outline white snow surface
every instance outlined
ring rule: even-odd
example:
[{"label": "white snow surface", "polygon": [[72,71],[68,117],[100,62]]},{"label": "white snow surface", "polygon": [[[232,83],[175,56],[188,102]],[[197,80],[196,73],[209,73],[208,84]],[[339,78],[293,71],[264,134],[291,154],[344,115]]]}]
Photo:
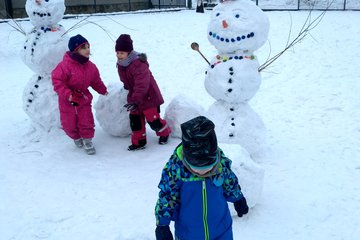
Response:
[{"label": "white snow surface", "polygon": [[[266,125],[269,150],[259,163],[259,173],[264,170],[263,189],[257,203],[244,218],[237,218],[232,206],[234,239],[301,240],[356,240],[360,235],[360,111],[360,68],[356,57],[360,55],[359,28],[360,12],[352,11],[327,12],[321,23],[300,43],[288,51],[272,65],[262,72],[262,84],[250,104]],[[172,137],[166,146],[157,145],[157,138],[148,126],[148,144],[146,150],[135,152],[126,151],[131,139],[111,136],[97,124],[94,142],[98,154],[89,157],[81,149],[77,149],[70,139],[60,130],[43,133],[31,130],[31,121],[22,109],[22,92],[33,73],[21,60],[19,50],[23,47],[24,37],[5,23],[0,23],[0,70],[1,74],[0,103],[0,146],[2,155],[0,159],[0,227],[1,239],[108,239],[112,240],[135,239],[154,239],[155,220],[154,211],[161,171],[180,139]],[[215,100],[204,89],[204,80],[207,64],[198,53],[189,48],[193,41],[199,42],[201,52],[208,58],[216,55],[216,50],[207,40],[207,28],[211,11],[200,14],[191,9],[177,12],[145,13],[90,17],[90,20],[103,26],[107,32],[90,23],[70,31],[70,36],[80,33],[90,41],[92,52],[91,60],[96,64],[106,85],[118,80],[115,64],[114,41],[120,33],[128,33],[133,37],[135,50],[147,53],[151,68],[165,99],[161,114],[174,97],[183,94],[207,110]],[[300,29],[309,13],[301,12],[266,12],[270,22],[269,42],[256,52],[261,65],[269,55],[274,55],[283,49],[287,41],[290,25],[294,36]],[[231,145],[223,148],[228,157],[241,158],[246,156]],[[67,19],[60,22],[67,30],[80,21],[81,17],[77,19]],[[28,20],[20,23],[27,32],[33,27]],[[235,171],[239,172],[237,163],[240,159],[233,159]],[[99,96],[94,92],[94,106]]]}]

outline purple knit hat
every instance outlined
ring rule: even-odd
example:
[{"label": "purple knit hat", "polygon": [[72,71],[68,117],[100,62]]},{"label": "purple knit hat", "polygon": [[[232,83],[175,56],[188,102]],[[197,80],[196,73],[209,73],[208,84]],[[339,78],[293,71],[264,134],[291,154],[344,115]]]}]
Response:
[{"label": "purple knit hat", "polygon": [[69,39],[68,46],[70,51],[73,52],[77,49],[84,44],[89,44],[86,38],[85,39],[82,35],[78,34],[79,35],[74,36]]},{"label": "purple knit hat", "polygon": [[120,51],[129,52],[133,51],[133,46],[132,42],[133,42],[130,36],[131,35],[125,34],[121,34],[117,40],[116,39],[115,51]]}]

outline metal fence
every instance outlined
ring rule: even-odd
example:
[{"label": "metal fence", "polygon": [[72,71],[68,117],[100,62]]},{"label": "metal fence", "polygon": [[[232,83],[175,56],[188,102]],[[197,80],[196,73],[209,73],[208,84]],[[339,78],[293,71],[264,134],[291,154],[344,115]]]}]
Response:
[{"label": "metal fence", "polygon": [[[196,4],[197,0],[65,0],[66,10],[65,14],[94,13],[116,12],[152,9],[177,8],[182,8],[186,7],[191,8],[196,8]],[[329,10],[360,10],[360,0],[252,0],[261,8],[264,10],[275,10],[279,11],[284,10],[305,10],[312,9],[319,10],[326,9],[329,5],[331,3]],[[0,18],[12,18],[25,17],[27,16],[24,8],[26,0],[0,0]],[[219,0],[204,0],[204,6],[210,8],[217,4]]]},{"label": "metal fence", "polygon": [[[311,9],[316,10],[322,10],[326,9],[331,10],[360,10],[360,0],[250,0],[256,3],[261,9],[266,10],[273,10],[277,11],[288,10],[307,10]],[[204,0],[204,5],[206,9],[211,9],[217,4],[219,0]]]},{"label": "metal fence", "polygon": [[322,10],[326,9],[331,10],[360,10],[360,0],[274,0],[252,0],[261,8],[264,10],[307,10],[311,9],[318,10]]},{"label": "metal fence", "polygon": [[[126,11],[131,11],[153,9],[173,8],[186,7],[188,0],[65,0],[66,10],[65,14],[93,13],[117,12]],[[26,0],[0,0],[0,18],[5,18],[9,17],[13,18],[26,17],[25,6]]]}]

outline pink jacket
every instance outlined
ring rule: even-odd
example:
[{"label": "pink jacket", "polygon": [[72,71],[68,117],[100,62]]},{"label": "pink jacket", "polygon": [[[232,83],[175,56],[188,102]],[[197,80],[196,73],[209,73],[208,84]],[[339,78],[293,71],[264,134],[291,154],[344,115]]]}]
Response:
[{"label": "pink jacket", "polygon": [[120,79],[123,83],[125,89],[129,90],[127,98],[127,103],[134,103],[138,104],[139,111],[142,111],[151,108],[157,107],[164,103],[163,97],[157,84],[151,72],[145,54],[142,58],[133,60],[128,67],[123,67],[118,65],[118,72]]},{"label": "pink jacket", "polygon": [[64,55],[63,61],[58,64],[56,68],[52,72],[52,81],[55,91],[59,97],[59,106],[60,110],[72,106],[68,100],[70,95],[75,91],[79,92],[84,96],[80,104],[81,105],[90,105],[93,97],[88,88],[91,87],[100,94],[104,94],[107,92],[107,88],[102,81],[98,70],[95,64],[90,61],[84,64],[81,64],[70,57],[69,52]]}]

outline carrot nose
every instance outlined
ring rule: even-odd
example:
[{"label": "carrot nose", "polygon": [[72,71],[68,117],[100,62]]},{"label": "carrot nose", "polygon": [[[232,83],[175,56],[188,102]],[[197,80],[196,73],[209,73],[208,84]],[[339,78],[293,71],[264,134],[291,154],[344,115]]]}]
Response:
[{"label": "carrot nose", "polygon": [[223,28],[227,28],[229,26],[227,22],[225,21],[227,20],[223,20],[222,22]]},{"label": "carrot nose", "polygon": [[41,0],[35,0],[35,1],[39,6],[41,4]]}]

